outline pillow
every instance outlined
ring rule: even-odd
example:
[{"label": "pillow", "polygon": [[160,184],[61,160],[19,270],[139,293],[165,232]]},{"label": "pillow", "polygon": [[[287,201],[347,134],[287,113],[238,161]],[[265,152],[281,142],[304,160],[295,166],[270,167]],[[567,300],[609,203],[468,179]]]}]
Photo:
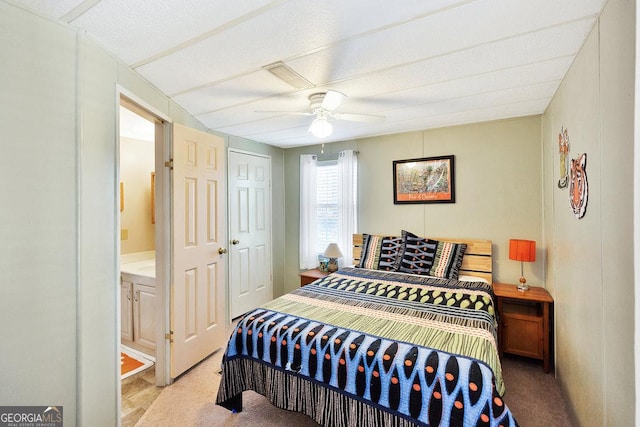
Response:
[{"label": "pillow", "polygon": [[380,236],[363,233],[363,245],[359,263],[357,267],[361,268],[385,270],[394,270],[394,264],[403,245],[403,239],[399,236]]},{"label": "pillow", "polygon": [[359,263],[356,267],[371,269],[378,269],[382,241],[383,237],[381,236],[372,235],[363,233],[363,245]]},{"label": "pillow", "polygon": [[406,242],[407,237],[410,236],[413,238],[419,237],[405,230],[402,230],[401,233],[402,244],[395,262],[394,263],[393,270],[398,271],[399,271],[400,266],[404,253]]},{"label": "pillow", "polygon": [[379,270],[394,271],[396,261],[401,255],[402,250],[404,246],[404,239],[400,236],[388,236],[382,238],[379,263],[378,268]]},{"label": "pillow", "polygon": [[427,238],[421,238],[409,232],[403,230],[404,242],[404,247],[401,255],[396,262],[395,266],[397,271],[414,274],[428,275],[434,261],[438,242]]},{"label": "pillow", "polygon": [[393,270],[398,271],[399,271],[400,266],[405,249],[406,241],[408,237],[414,238],[418,238],[419,237],[412,233],[402,229],[401,234],[401,246],[399,250],[399,252],[393,267]]},{"label": "pillow", "polygon": [[462,263],[462,259],[466,250],[467,246],[466,244],[447,242],[437,242],[437,246],[434,259],[428,275],[439,278],[458,279],[460,267]]}]

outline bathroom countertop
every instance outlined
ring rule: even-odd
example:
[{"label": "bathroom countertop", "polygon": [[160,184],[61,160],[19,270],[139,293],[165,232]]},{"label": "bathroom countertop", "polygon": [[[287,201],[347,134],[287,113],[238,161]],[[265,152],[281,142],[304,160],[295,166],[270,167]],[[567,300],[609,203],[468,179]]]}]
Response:
[{"label": "bathroom countertop", "polygon": [[130,263],[121,264],[120,268],[122,273],[126,273],[130,274],[155,278],[155,259],[149,259]]}]

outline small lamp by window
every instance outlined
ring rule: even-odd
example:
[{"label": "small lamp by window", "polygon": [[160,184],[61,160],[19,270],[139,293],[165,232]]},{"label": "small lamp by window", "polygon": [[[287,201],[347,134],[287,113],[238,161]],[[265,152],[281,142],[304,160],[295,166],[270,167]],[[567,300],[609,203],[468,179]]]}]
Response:
[{"label": "small lamp by window", "polygon": [[517,288],[522,291],[526,291],[530,288],[526,283],[523,272],[523,262],[534,262],[536,257],[536,241],[516,239],[511,239],[509,245],[509,259],[519,261],[521,262],[521,274],[520,283]]},{"label": "small lamp by window", "polygon": [[343,257],[343,255],[340,249],[336,243],[330,243],[325,250],[324,255],[329,258],[328,269],[329,272],[335,272],[338,268],[337,259]]}]

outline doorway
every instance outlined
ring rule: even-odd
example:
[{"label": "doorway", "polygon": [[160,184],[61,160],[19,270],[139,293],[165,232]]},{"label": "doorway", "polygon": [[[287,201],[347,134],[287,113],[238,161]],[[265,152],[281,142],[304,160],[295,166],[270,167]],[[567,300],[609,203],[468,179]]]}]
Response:
[{"label": "doorway", "polygon": [[[168,122],[125,95],[120,93],[118,141],[118,177],[119,229],[118,252],[120,256],[119,271],[119,310],[117,318],[119,326],[119,336],[118,343],[123,366],[133,361],[134,368],[127,374],[120,376],[120,414],[122,422],[131,423],[136,421],[160,391],[156,386],[166,386],[166,363],[164,338],[166,289],[165,282],[167,263],[167,216],[163,207],[166,196],[166,174],[163,170],[163,159],[166,153],[165,140],[165,127]],[[138,368],[136,362],[144,364]]]},{"label": "doorway", "polygon": [[121,346],[125,346],[123,351],[134,350],[130,357],[147,357],[154,361],[156,348],[155,319],[155,214],[154,203],[155,171],[155,132],[154,123],[121,105],[120,110],[119,191],[120,231],[121,309]]},{"label": "doorway", "polygon": [[[134,342],[138,330],[138,344],[150,350],[155,344],[155,385],[162,386],[169,384],[181,374],[224,345],[226,341],[226,284],[228,249],[226,222],[227,169],[223,137],[170,122],[140,101],[120,92],[120,106],[153,124],[153,143],[154,153],[153,170],[141,170],[142,176],[148,176],[146,193],[149,197],[144,200],[142,210],[143,221],[151,221],[154,229],[155,257],[145,257],[140,268],[152,271],[155,265],[155,289],[136,287],[131,279],[132,293],[128,292],[128,284],[118,288],[118,297],[126,307],[129,294],[134,304],[144,302],[145,306],[133,311],[133,329]],[[133,238],[132,230],[121,227],[122,240],[118,240],[118,251]],[[127,210],[128,183],[124,182],[118,188],[118,199],[123,196],[122,210]],[[129,320],[120,310],[117,316],[118,324],[125,330]],[[118,268],[118,277],[125,271]],[[119,161],[118,180],[121,174]],[[146,307],[146,314],[139,313]]]}]

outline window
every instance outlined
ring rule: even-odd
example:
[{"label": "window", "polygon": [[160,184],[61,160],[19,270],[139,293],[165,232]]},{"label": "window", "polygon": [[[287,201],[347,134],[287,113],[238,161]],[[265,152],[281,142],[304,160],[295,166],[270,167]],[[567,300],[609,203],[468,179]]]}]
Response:
[{"label": "window", "polygon": [[300,269],[307,269],[318,267],[318,256],[324,252],[329,243],[337,243],[344,256],[338,260],[340,266],[351,265],[352,261],[352,236],[357,230],[357,153],[351,150],[340,151],[337,161],[318,161],[315,155],[300,155],[300,238],[299,251]]},{"label": "window", "polygon": [[339,214],[338,203],[338,191],[337,160],[330,162],[317,162],[317,180],[316,215],[317,221],[316,225],[317,233],[316,250],[318,255],[322,254],[328,245],[338,241]]}]

